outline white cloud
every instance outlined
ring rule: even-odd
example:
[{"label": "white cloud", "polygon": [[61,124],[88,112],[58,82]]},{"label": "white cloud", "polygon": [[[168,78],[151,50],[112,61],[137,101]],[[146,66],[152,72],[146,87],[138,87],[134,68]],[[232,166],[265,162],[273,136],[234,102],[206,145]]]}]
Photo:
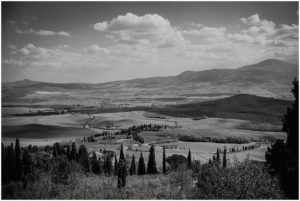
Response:
[{"label": "white cloud", "polygon": [[170,25],[170,21],[157,14],[147,14],[143,16],[138,16],[129,12],[125,15],[121,15],[113,19],[109,22],[105,21],[103,22],[97,23],[93,26],[95,30],[107,33],[106,35],[111,38],[115,40],[115,42],[132,44],[136,43],[149,45],[150,44],[154,46],[161,47],[172,47],[183,44],[184,39],[180,32]]},{"label": "white cloud", "polygon": [[6,23],[11,27],[16,27],[18,24],[16,21],[12,20],[6,20]]},{"label": "white cloud", "polygon": [[[129,13],[125,14],[108,21],[101,22],[94,25],[95,30],[104,33],[98,35],[108,38],[113,42],[100,44],[98,40],[93,44],[80,48],[61,45],[54,48],[39,47],[30,43],[22,47],[10,48],[12,58],[4,59],[3,63],[7,65],[21,67],[38,71],[37,68],[55,72],[64,71],[67,77],[71,74],[93,72],[106,80],[126,79],[147,76],[161,76],[174,75],[186,70],[201,70],[215,68],[233,68],[271,58],[285,59],[298,58],[298,25],[279,25],[266,19],[262,19],[256,14],[249,17],[241,18],[239,22],[239,29],[232,33],[224,27],[205,26],[201,24],[189,24],[185,28],[172,26],[170,21],[156,14],[150,14],[139,16]],[[60,33],[46,30],[35,31],[31,29],[26,32],[27,34],[54,35]],[[106,76],[109,71],[112,77]]]},{"label": "white cloud", "polygon": [[63,36],[67,37],[71,36],[71,33],[70,32],[60,31],[58,32],[46,30],[32,30],[34,29],[24,30],[16,29],[16,33],[21,34],[28,34],[44,36],[55,36],[55,35],[59,36]]},{"label": "white cloud", "polygon": [[16,45],[12,44],[9,44],[8,47],[8,49],[13,50],[15,50],[17,48]]},{"label": "white cloud", "polygon": [[224,27],[206,27],[200,24],[192,24],[192,28],[191,29],[181,30],[181,34],[182,33],[187,36],[199,37],[202,40],[210,42],[214,42],[221,41],[225,39],[226,28]]},{"label": "white cloud", "polygon": [[86,51],[92,54],[95,53],[100,52],[104,54],[109,54],[109,50],[106,48],[99,47],[97,44],[92,45],[90,46],[85,48]]}]

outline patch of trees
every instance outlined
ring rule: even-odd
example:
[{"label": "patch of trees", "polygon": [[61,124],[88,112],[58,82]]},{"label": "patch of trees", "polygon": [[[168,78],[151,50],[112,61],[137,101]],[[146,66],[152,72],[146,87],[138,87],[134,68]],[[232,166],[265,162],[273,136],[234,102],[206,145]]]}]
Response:
[{"label": "patch of trees", "polygon": [[257,139],[251,138],[245,138],[232,136],[226,137],[207,137],[201,136],[183,135],[179,135],[177,136],[178,140],[188,142],[207,142],[222,143],[226,143],[243,144],[253,142],[259,141]]},{"label": "patch of trees", "polygon": [[[24,190],[28,184],[34,183],[37,179],[36,177],[43,173],[51,174],[51,182],[54,184],[58,184],[69,185],[70,180],[72,180],[72,173],[78,171],[86,174],[87,176],[91,174],[102,175],[109,177],[114,175],[118,177],[118,187],[122,188],[126,186],[126,178],[128,174],[133,175],[158,174],[155,156],[155,149],[154,145],[151,146],[147,167],[146,166],[142,153],[141,154],[136,167],[135,157],[133,155],[130,164],[126,160],[123,149],[123,145],[121,145],[119,161],[115,154],[108,151],[107,152],[103,151],[104,159],[100,157],[94,152],[90,155],[84,145],[80,145],[78,150],[74,142],[71,146],[67,145],[62,145],[57,142],[52,145],[54,146],[46,146],[42,149],[35,146],[21,147],[18,139],[16,139],[15,146],[11,145],[7,146],[2,145],[2,162],[3,166],[2,170],[3,180],[2,182],[4,191],[3,198],[13,198],[15,195],[15,190],[19,184],[20,184]],[[112,160],[115,156],[115,162],[113,166]]]},{"label": "patch of trees", "polygon": [[83,140],[81,141],[86,142],[96,142],[95,137],[95,135],[90,135],[92,136],[84,136]]},{"label": "patch of trees", "polygon": [[[52,146],[40,147],[35,153],[33,147],[19,147],[19,142],[14,143],[16,145],[2,146],[2,165],[3,163],[2,175],[6,177],[2,184],[2,198],[9,199],[72,199],[76,198],[76,195],[83,199],[95,199],[100,197],[92,197],[101,193],[101,199],[123,198],[121,199],[140,198],[141,194],[143,199],[165,198],[182,199],[279,199],[284,198],[281,192],[277,178],[269,174],[263,164],[259,163],[255,163],[248,160],[241,163],[227,164],[227,150],[218,149],[217,152],[209,164],[200,165],[200,161],[193,160],[190,149],[186,157],[177,155],[166,157],[165,148],[163,150],[162,173],[166,175],[161,177],[167,178],[168,186],[164,182],[163,187],[170,186],[155,197],[151,197],[148,191],[155,192],[160,189],[154,183],[146,187],[145,191],[137,193],[130,187],[125,186],[140,176],[147,174],[153,175],[147,178],[154,178],[156,174],[160,173],[157,168],[155,156],[155,147],[152,145],[150,149],[148,163],[145,163],[142,151],[137,161],[134,156],[126,158],[123,149],[123,145],[121,145],[119,158],[113,153],[109,151],[103,152],[104,157],[99,157],[96,152],[89,153],[84,145],[77,147],[74,142],[71,146],[56,143]],[[17,164],[21,164],[21,176],[19,179]],[[91,187],[103,181],[100,186],[97,186],[97,190]],[[128,177],[128,175],[137,175],[137,177]],[[87,183],[92,180],[97,183]],[[21,160],[16,160],[19,155]],[[72,193],[76,188],[76,194]],[[111,181],[117,182],[113,185]],[[97,177],[94,175],[102,175]]]},{"label": "patch of trees", "polygon": [[144,143],[145,141],[145,139],[141,136],[138,134],[144,131],[152,131],[156,132],[159,131],[164,130],[168,127],[164,125],[148,124],[143,124],[145,125],[140,125],[138,126],[134,125],[131,127],[127,129],[122,130],[120,133],[121,134],[126,134],[128,136],[132,136],[133,139],[141,143]]}]

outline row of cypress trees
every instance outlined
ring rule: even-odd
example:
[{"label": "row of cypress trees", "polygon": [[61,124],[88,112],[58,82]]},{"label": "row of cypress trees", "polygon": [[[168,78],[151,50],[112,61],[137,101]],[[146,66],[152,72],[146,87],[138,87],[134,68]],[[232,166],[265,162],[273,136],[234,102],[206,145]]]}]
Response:
[{"label": "row of cypress trees", "polygon": [[[212,157],[214,158],[211,160],[210,158],[209,160],[209,164],[214,164],[221,165],[221,156],[220,158],[221,149],[218,148],[216,154],[217,155]],[[222,166],[225,168],[227,167],[227,149],[225,148],[224,147],[223,154]]]},{"label": "row of cypress trees", "polygon": [[2,142],[2,151],[1,155],[2,159],[2,181],[4,184],[9,182],[12,181],[18,181],[22,180],[33,171],[33,163],[28,148],[23,148],[23,150],[21,150],[19,139],[16,139],[14,147],[12,142],[10,146],[4,146]]},{"label": "row of cypress trees", "polygon": [[[138,164],[138,168],[136,173],[136,170],[135,157],[133,154],[131,164],[129,171],[129,175],[135,175],[137,172],[137,175],[154,174],[158,174],[158,172],[155,157],[155,149],[153,145],[150,148],[150,152],[147,166],[147,170],[145,165],[144,158],[142,152],[141,152]],[[123,144],[121,144],[120,154],[120,158],[118,163],[116,156],[115,159],[115,167],[118,167],[118,188],[120,188],[125,187],[126,183],[127,170],[126,169],[126,161],[124,155],[123,148]],[[163,170],[163,174],[167,174],[166,164],[166,160],[165,147],[163,147],[163,165],[162,163]],[[189,149],[188,156],[187,165],[188,169],[192,169],[191,151]]]}]

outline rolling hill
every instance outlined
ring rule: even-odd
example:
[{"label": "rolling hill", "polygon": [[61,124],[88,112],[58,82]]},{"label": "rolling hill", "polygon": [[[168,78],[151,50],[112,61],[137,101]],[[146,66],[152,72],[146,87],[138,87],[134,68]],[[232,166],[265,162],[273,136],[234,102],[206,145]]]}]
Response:
[{"label": "rolling hill", "polygon": [[162,77],[140,78],[129,80],[94,84],[82,83],[56,83],[38,82],[25,79],[26,80],[2,84],[2,103],[7,104],[17,103],[36,104],[40,103],[47,104],[63,104],[67,105],[74,104],[82,104],[86,105],[97,104],[102,104],[106,101],[124,102],[140,99],[145,102],[145,100],[152,104],[151,96],[157,100],[178,99],[178,97],[185,97],[190,94],[199,94],[199,96],[207,95],[211,97],[215,94],[248,94],[285,99],[291,99],[290,90],[292,81],[294,77],[298,77],[298,65],[284,62],[280,60],[270,59],[259,63],[234,69],[216,69],[201,71],[186,71],[176,76]]},{"label": "rolling hill", "polygon": [[220,118],[240,119],[253,121],[258,122],[274,124],[281,124],[281,120],[286,111],[288,107],[292,105],[292,101],[261,97],[252,95],[244,94],[239,94],[241,95],[236,95],[226,98],[210,101],[199,103],[186,104],[178,105],[172,105],[157,109],[152,111],[165,115],[179,117],[191,117],[204,116]]}]

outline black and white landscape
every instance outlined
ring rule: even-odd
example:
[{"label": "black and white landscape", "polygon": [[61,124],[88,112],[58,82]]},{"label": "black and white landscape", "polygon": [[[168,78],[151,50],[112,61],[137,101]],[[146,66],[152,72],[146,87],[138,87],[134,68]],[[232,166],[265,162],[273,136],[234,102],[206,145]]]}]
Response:
[{"label": "black and white landscape", "polygon": [[298,73],[298,2],[2,2],[2,120],[1,191],[2,199],[298,199]]}]

